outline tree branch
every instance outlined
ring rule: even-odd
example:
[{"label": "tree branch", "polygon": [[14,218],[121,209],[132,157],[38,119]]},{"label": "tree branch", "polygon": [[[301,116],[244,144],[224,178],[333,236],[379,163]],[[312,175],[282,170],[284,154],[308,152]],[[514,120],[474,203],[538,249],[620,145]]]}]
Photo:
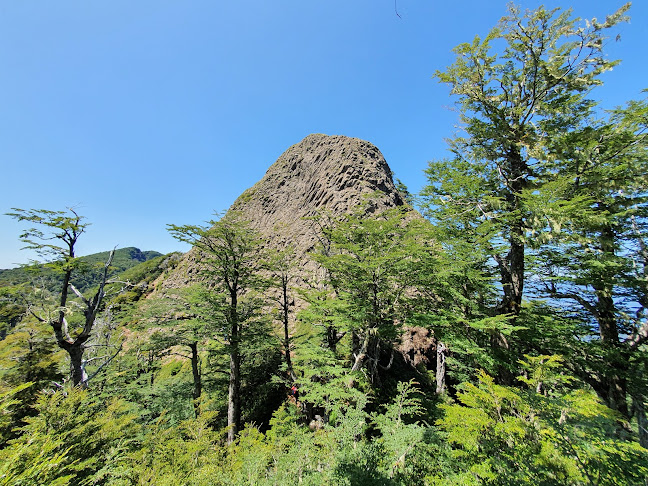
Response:
[{"label": "tree branch", "polygon": [[73,284],[69,284],[69,285],[72,290],[82,301],[87,307],[88,305],[89,307],[90,303],[83,295]]},{"label": "tree branch", "polygon": [[573,293],[563,293],[555,291],[550,291],[551,298],[562,299],[569,299],[574,300],[582,306],[596,318],[599,319],[599,314],[595,306],[585,299],[577,294]]},{"label": "tree branch", "polygon": [[629,345],[630,349],[634,350],[640,345],[648,339],[648,320],[643,322],[643,324],[624,342]]},{"label": "tree branch", "polygon": [[90,376],[87,378],[87,382],[88,382],[92,379],[110,363],[119,353],[122,349],[123,345],[123,342],[122,342],[116,352],[106,361]]}]

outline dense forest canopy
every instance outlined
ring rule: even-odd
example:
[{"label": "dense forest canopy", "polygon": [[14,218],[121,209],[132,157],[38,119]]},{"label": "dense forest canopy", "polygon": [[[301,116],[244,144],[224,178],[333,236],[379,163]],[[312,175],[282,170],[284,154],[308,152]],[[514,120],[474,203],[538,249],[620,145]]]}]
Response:
[{"label": "dense forest canopy", "polygon": [[[10,215],[30,227],[19,238],[45,258],[44,264],[0,275],[0,485],[262,484],[433,485],[644,485],[648,479],[647,363],[648,359],[648,253],[646,238],[648,200],[648,100],[639,98],[608,112],[598,108],[595,88],[618,61],[606,58],[604,43],[627,18],[628,4],[602,21],[581,21],[568,10],[524,11],[513,5],[489,34],[456,47],[456,62],[434,76],[448,85],[456,101],[463,132],[449,141],[449,157],[428,163],[429,183],[419,195],[408,194],[401,183],[393,207],[379,206],[371,196],[348,212],[315,211],[308,219],[317,244],[307,250],[307,263],[289,243],[279,249],[240,211],[231,211],[201,225],[169,225],[170,234],[194,247],[188,255],[160,255],[128,248],[86,258],[75,255],[88,223],[76,211],[14,210]],[[180,285],[163,284],[175,271],[187,278]],[[252,192],[246,197],[270,197]]]}]

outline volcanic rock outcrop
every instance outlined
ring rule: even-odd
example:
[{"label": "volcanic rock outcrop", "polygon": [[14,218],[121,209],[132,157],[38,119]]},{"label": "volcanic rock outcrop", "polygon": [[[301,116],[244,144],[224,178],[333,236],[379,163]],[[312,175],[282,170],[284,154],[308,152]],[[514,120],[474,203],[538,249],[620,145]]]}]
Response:
[{"label": "volcanic rock outcrop", "polygon": [[[335,216],[351,212],[365,201],[369,201],[367,209],[370,213],[405,204],[403,198],[394,184],[391,171],[380,151],[368,142],[354,138],[313,134],[287,149],[268,170],[261,180],[241,194],[229,210],[236,211],[267,239],[269,248],[283,249],[291,245],[295,250],[295,262],[298,269],[297,284],[308,273],[317,272],[317,265],[306,255],[317,245],[318,233],[313,222],[307,218],[325,210]],[[196,278],[199,253],[191,249],[173,272],[158,283],[158,288],[167,288],[187,285]]]}]

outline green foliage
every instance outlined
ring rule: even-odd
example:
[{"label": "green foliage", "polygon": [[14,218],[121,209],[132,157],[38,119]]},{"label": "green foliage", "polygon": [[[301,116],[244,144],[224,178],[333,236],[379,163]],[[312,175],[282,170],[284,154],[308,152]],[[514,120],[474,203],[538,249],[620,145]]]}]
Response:
[{"label": "green foliage", "polygon": [[[497,315],[511,316],[508,325],[501,321],[489,332],[495,368],[488,367],[500,383],[512,384],[520,356],[531,351],[540,354],[575,354],[568,366],[597,391],[605,403],[629,417],[627,390],[634,378],[627,364],[644,338],[646,254],[643,234],[646,224],[646,101],[634,101],[607,114],[603,120],[597,119],[596,102],[590,97],[602,74],[618,63],[604,56],[605,35],[623,21],[631,4],[627,4],[601,22],[582,22],[567,11],[539,9],[525,12],[514,5],[487,36],[456,47],[456,62],[435,77],[451,86],[451,94],[456,95],[464,134],[449,140],[452,158],[431,163],[427,172],[431,183],[425,189],[427,214],[440,228],[445,247],[457,251],[458,261],[468,261],[471,256],[487,278],[499,277],[500,301],[495,305],[484,300],[482,323]],[[548,340],[548,335],[558,335],[550,321],[555,321],[564,339]],[[546,334],[535,333],[540,321]],[[549,302],[528,301],[547,297]]]},{"label": "green foliage", "polygon": [[73,484],[74,474],[61,475],[60,464],[66,460],[69,449],[64,449],[63,440],[37,433],[33,435],[34,444],[38,444],[38,449],[28,442],[0,451],[0,485],[11,486],[18,484],[29,486],[39,486],[44,484],[62,486]]},{"label": "green foliage", "polygon": [[[35,415],[39,412],[36,406],[38,394],[41,390],[51,388],[54,382],[61,382],[65,374],[62,370],[63,356],[61,351],[56,349],[55,344],[51,338],[51,330],[46,326],[33,320],[19,323],[2,342],[0,349],[0,384],[10,388],[16,387],[21,388],[15,395],[17,404],[12,407],[11,422],[9,427],[0,436],[0,443],[16,436],[15,428],[24,425],[24,418]],[[24,388],[20,386],[25,383],[31,383],[30,387]]]},{"label": "green foliage", "polygon": [[326,244],[314,257],[328,272],[329,287],[335,291],[334,300],[317,291],[308,298],[314,304],[309,311],[311,320],[316,320],[319,312],[319,321],[336,328],[335,332],[347,332],[353,334],[352,351],[355,358],[351,368],[355,371],[363,369],[372,382],[377,379],[380,362],[400,335],[401,326],[414,311],[416,299],[411,290],[428,278],[436,262],[435,254],[439,251],[429,237],[427,223],[404,208],[395,208],[370,217],[365,214],[366,208],[362,207],[356,213],[343,217],[332,226],[324,229],[322,237]]},{"label": "green foliage", "polygon": [[158,418],[151,426],[140,447],[125,457],[123,462],[124,480],[123,484],[155,484],[160,486],[222,484],[215,476],[220,470],[220,465],[224,458],[224,450],[219,446],[223,435],[213,431],[209,424],[214,417],[213,413],[203,413],[199,417],[185,420],[176,427],[170,426],[164,417]]},{"label": "green foliage", "polygon": [[14,398],[22,392],[34,385],[30,382],[26,382],[13,388],[9,388],[5,386],[0,387],[0,436],[3,446],[10,434],[14,426],[14,421],[13,416],[16,412],[16,405],[20,405],[21,400]]},{"label": "green foliage", "polygon": [[592,22],[581,28],[569,11],[539,9],[523,14],[517,6],[509,5],[509,12],[485,38],[476,37],[472,42],[455,47],[456,61],[443,72],[434,74],[440,81],[449,84],[453,95],[457,95],[461,118],[467,135],[450,140],[453,159],[431,163],[428,172],[430,183],[423,194],[432,197],[430,216],[457,235],[462,234],[495,259],[503,279],[504,307],[520,305],[524,280],[524,250],[527,230],[533,226],[534,208],[528,205],[526,195],[541,190],[543,180],[539,177],[552,166],[549,151],[554,138],[579,127],[587,118],[594,103],[585,98],[592,87],[600,84],[599,75],[616,65],[602,54],[604,32],[624,20],[629,3],[606,19],[605,23]]},{"label": "green foliage", "polygon": [[[107,285],[106,291],[108,295],[115,295],[111,300],[111,304],[116,307],[127,310],[129,304],[136,302],[152,291],[151,284],[162,274],[175,267],[180,257],[180,253],[170,253],[172,254],[154,256],[147,260],[127,268],[113,277],[121,283],[114,283]],[[144,252],[144,255],[152,254],[157,252]]]},{"label": "green foliage", "polygon": [[[568,377],[558,378],[554,371],[561,358],[553,356],[528,358],[524,364],[534,377],[524,379],[536,389],[527,392],[495,384],[492,378],[483,372],[479,374],[477,384],[465,383],[457,398],[460,403],[442,405],[446,415],[436,423],[447,433],[447,439],[453,448],[452,454],[455,464],[450,484],[462,484],[473,481],[483,484],[642,484],[648,470],[645,466],[647,452],[636,443],[617,438],[611,433],[616,427],[617,416],[598,401],[592,393],[584,390],[562,391],[549,385],[569,381]],[[547,387],[544,394],[535,393],[539,383]]]},{"label": "green foliage", "polygon": [[208,282],[207,291],[204,295],[207,318],[217,331],[220,343],[229,359],[228,412],[228,443],[232,444],[241,425],[241,372],[245,357],[242,346],[248,344],[252,346],[269,337],[269,321],[261,310],[268,300],[264,293],[271,284],[271,280],[265,277],[262,272],[267,269],[268,258],[264,240],[239,213],[229,212],[217,221],[209,221],[206,226],[187,225],[183,226],[169,225],[169,230],[176,239],[194,245],[195,249],[201,252],[200,277]]},{"label": "green foliage", "polygon": [[420,416],[425,412],[420,398],[415,395],[419,392],[415,387],[415,382],[411,380],[407,382],[399,382],[397,389],[397,394],[393,402],[387,405],[383,414],[377,414],[373,416],[373,421],[382,436],[374,441],[381,447],[380,465],[390,478],[397,478],[407,485],[407,479],[416,474],[409,464],[409,457],[424,440],[425,427],[416,422],[410,423],[411,420]]},{"label": "green foliage", "polygon": [[0,340],[4,339],[9,331],[17,325],[28,310],[26,303],[23,298],[24,290],[18,286],[4,286],[0,285]]},{"label": "green foliage", "polygon": [[586,127],[554,139],[552,148],[563,162],[559,175],[571,181],[555,194],[555,199],[563,203],[561,229],[554,239],[539,249],[536,270],[543,280],[539,292],[560,302],[563,309],[570,311],[591,328],[592,339],[586,344],[591,364],[601,378],[591,384],[607,404],[628,416],[626,389],[637,376],[627,367],[630,355],[639,354],[648,303],[645,289],[647,256],[644,236],[648,211],[646,195],[648,188],[646,157],[648,150],[646,142],[648,103],[644,100],[632,102],[609,113],[606,120],[590,120]]},{"label": "green foliage", "polygon": [[114,399],[106,403],[89,395],[87,391],[76,388],[69,388],[64,391],[40,395],[37,405],[38,415],[26,419],[27,424],[21,428],[21,435],[0,451],[0,464],[6,464],[7,475],[16,481],[25,480],[25,484],[76,484],[97,484],[105,474],[105,469],[124,457],[138,433],[130,407],[122,401]]},{"label": "green foliage", "polygon": [[329,349],[322,347],[313,339],[298,345],[299,351],[294,358],[295,373],[297,377],[295,382],[299,390],[299,400],[316,409],[321,409],[323,414],[328,415],[328,422],[335,425],[340,417],[344,416],[348,407],[352,407],[359,401],[366,400],[363,393],[355,386],[362,375],[351,373],[341,360]]},{"label": "green foliage", "polygon": [[[465,133],[450,141],[451,159],[430,163],[425,210],[434,226],[404,206],[373,215],[370,201],[356,212],[336,219],[326,213],[313,218],[322,245],[314,256],[327,276],[299,294],[309,303],[292,329],[288,318],[291,251],[270,255],[266,241],[236,212],[201,226],[169,226],[173,236],[194,246],[196,287],[151,292],[151,282],[178,263],[176,255],[162,256],[129,248],[116,251],[109,274],[124,269],[121,282],[95,288],[94,297],[67,298],[74,288],[91,290],[95,269],[109,257],[106,253],[78,259],[73,247],[88,225],[74,211],[16,210],[10,216],[37,225],[20,236],[49,263],[0,273],[0,485],[278,485],[644,485],[648,474],[646,419],[647,314],[647,188],[646,145],[648,102],[639,100],[595,117],[595,103],[589,99],[602,74],[616,64],[603,55],[604,33],[625,19],[626,5],[602,23],[593,21],[580,27],[569,11],[539,9],[524,13],[510,5],[508,13],[487,36],[456,47],[457,61],[436,76],[456,94]],[[59,385],[62,359],[49,337],[53,328],[61,348],[79,345],[78,367],[109,357],[110,366],[86,390]],[[425,364],[415,368],[397,350],[403,326],[419,326],[428,331]],[[278,301],[281,312],[283,352],[271,326]],[[104,307],[87,304],[113,292],[119,294]],[[436,394],[429,388],[434,375],[446,383]],[[297,394],[287,395],[287,385],[295,383]],[[400,183],[403,198],[414,200]]]}]

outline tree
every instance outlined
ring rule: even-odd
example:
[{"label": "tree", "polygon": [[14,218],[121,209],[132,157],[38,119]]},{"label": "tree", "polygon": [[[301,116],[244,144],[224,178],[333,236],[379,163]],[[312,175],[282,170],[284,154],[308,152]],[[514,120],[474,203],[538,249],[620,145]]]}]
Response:
[{"label": "tree", "polygon": [[291,307],[294,307],[294,296],[292,296],[292,286],[291,282],[294,278],[295,274],[294,257],[295,250],[292,246],[283,250],[272,256],[270,266],[274,281],[274,286],[278,288],[279,292],[278,296],[274,299],[279,308],[278,319],[281,322],[283,330],[283,337],[282,342],[284,350],[284,356],[289,378],[294,381],[294,375],[291,354],[293,350],[290,322]]},{"label": "tree", "polygon": [[519,377],[530,389],[524,390],[498,385],[483,371],[478,374],[478,384],[463,383],[457,397],[459,402],[440,405],[445,414],[436,423],[447,435],[447,440],[453,449],[453,471],[436,484],[536,484],[567,485],[596,484],[645,484],[647,452],[635,442],[627,441],[611,433],[619,416],[598,401],[595,395],[587,390],[565,387],[574,379],[559,371],[564,369],[559,356],[527,357],[521,363],[526,375]]},{"label": "tree", "polygon": [[648,219],[648,101],[630,102],[626,107],[613,110],[605,120],[592,120],[579,130],[555,137],[551,150],[561,165],[554,178],[558,183],[553,197],[560,203],[560,210],[547,215],[560,223],[561,231],[539,249],[538,270],[543,277],[539,292],[559,301],[590,326],[594,334],[590,342],[590,368],[579,373],[610,407],[629,417],[627,402],[628,379],[635,375],[628,366],[646,359],[642,349],[648,330],[648,301],[646,297],[646,259],[644,235]]},{"label": "tree", "polygon": [[[213,328],[204,310],[205,301],[208,297],[200,286],[196,286],[183,289],[177,289],[147,300],[138,308],[144,323],[156,330],[150,336],[149,345],[157,357],[172,355],[187,359],[191,364],[193,386],[192,391],[192,401],[196,418],[200,413],[200,401],[202,393],[202,364],[200,354],[200,348],[217,330]],[[181,352],[178,347],[184,348]]]},{"label": "tree", "polygon": [[[87,298],[71,283],[73,275],[81,268],[81,263],[74,252],[79,238],[86,230],[88,223],[83,222],[84,218],[71,208],[67,211],[36,210],[32,209],[28,210],[13,208],[14,213],[6,213],[15,219],[35,224],[34,228],[27,229],[19,238],[28,246],[24,248],[33,250],[46,261],[48,265],[63,276],[56,309],[46,309],[41,313],[32,311],[32,315],[37,319],[50,325],[54,333],[58,346],[66,351],[70,360],[70,377],[74,385],[87,386],[89,377],[85,369],[84,352],[86,348],[86,342],[90,339],[97,316],[103,305],[108,274],[114,251],[110,253],[108,259],[103,267],[101,279],[97,289],[91,297]],[[70,330],[68,319],[71,314],[70,289],[79,298],[83,314],[76,333]]]},{"label": "tree", "polygon": [[[432,198],[428,214],[456,234],[461,233],[491,257],[501,282],[501,298],[495,311],[514,320],[520,315],[525,286],[525,271],[528,258],[528,241],[539,224],[546,226],[542,207],[534,207],[529,196],[542,191],[548,173],[556,170],[550,150],[554,138],[563,133],[579,129],[587,119],[595,104],[587,98],[592,88],[601,83],[599,76],[617,63],[603,56],[604,32],[624,20],[628,3],[601,23],[594,20],[579,27],[579,19],[571,18],[571,11],[539,9],[522,14],[519,8],[511,5],[508,12],[483,40],[478,36],[471,42],[455,47],[456,61],[444,71],[437,71],[434,77],[451,86],[451,94],[460,97],[457,103],[465,134],[449,140],[452,159],[432,162],[427,171],[430,183],[423,194]],[[493,333],[492,345],[497,349],[509,349],[509,342],[502,333]],[[509,382],[513,377],[501,369],[499,378]]]},{"label": "tree", "polygon": [[51,389],[52,383],[62,380],[63,375],[60,369],[62,357],[51,337],[51,329],[45,324],[37,322],[33,319],[25,319],[16,326],[0,343],[0,386],[19,387],[28,382],[31,386],[22,388],[13,395],[17,402],[12,408],[11,421],[11,427],[7,427],[7,432],[11,432],[8,437],[4,437],[0,433],[0,448],[7,439],[14,438],[17,432],[17,428],[25,424],[25,418],[36,414],[36,404],[39,393],[44,389]]},{"label": "tree", "polygon": [[[107,478],[116,479],[118,484],[125,484],[120,477],[124,470],[121,463],[124,457],[137,442],[132,438],[140,436],[142,432],[130,405],[118,398],[105,400],[79,387],[65,386],[63,390],[39,395],[37,405],[38,415],[27,418],[27,424],[20,429],[21,435],[0,451],[0,485],[24,485],[107,484]],[[3,408],[3,400],[6,396],[0,395],[0,412]]]},{"label": "tree", "polygon": [[400,327],[413,310],[414,290],[420,278],[416,276],[430,270],[430,259],[438,250],[425,235],[426,222],[403,208],[396,208],[368,218],[363,209],[344,217],[334,226],[327,230],[326,238],[330,243],[330,249],[314,255],[315,259],[327,269],[332,288],[336,291],[336,298],[328,302],[321,299],[314,301],[321,313],[339,314],[336,319],[352,336],[352,371],[364,370],[372,382],[377,379],[379,368],[389,369],[393,359],[393,343],[400,335]]},{"label": "tree", "polygon": [[229,381],[227,421],[228,427],[228,443],[232,444],[241,426],[241,385],[242,343],[253,335],[253,327],[261,322],[259,312],[264,302],[258,294],[269,286],[267,279],[263,278],[261,272],[264,267],[263,250],[264,241],[237,212],[229,212],[219,220],[208,221],[206,226],[194,225],[177,226],[169,224],[169,230],[176,239],[191,244],[198,253],[201,274],[210,293],[210,306],[213,317],[217,321],[229,358]]}]

